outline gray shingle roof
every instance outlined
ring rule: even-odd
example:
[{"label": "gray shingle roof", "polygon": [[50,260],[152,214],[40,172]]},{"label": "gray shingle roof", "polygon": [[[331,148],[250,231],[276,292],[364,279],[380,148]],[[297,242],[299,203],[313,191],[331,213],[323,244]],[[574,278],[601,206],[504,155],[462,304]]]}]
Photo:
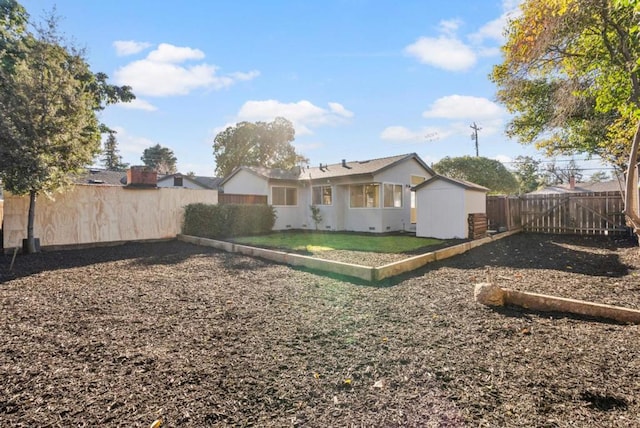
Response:
[{"label": "gray shingle roof", "polygon": [[126,171],[110,171],[98,169],[89,169],[84,173],[74,178],[74,183],[79,184],[96,184],[115,185],[122,186],[126,185],[127,175]]},{"label": "gray shingle roof", "polygon": [[612,191],[620,191],[624,190],[625,186],[624,180],[619,180],[615,179],[613,180],[595,183],[576,183],[575,188],[570,190],[570,184],[560,184],[552,186],[548,186],[538,190],[528,193],[533,195],[538,194],[552,194],[575,193],[603,192]]},{"label": "gray shingle roof", "polygon": [[250,166],[240,167],[222,181],[226,181],[242,169],[247,170],[259,176],[270,179],[279,180],[323,179],[352,176],[357,175],[374,175],[398,163],[406,160],[412,158],[416,159],[425,169],[434,174],[430,167],[423,162],[415,153],[400,155],[361,161],[351,161],[312,167],[295,168],[290,170],[268,168],[256,166]]}]

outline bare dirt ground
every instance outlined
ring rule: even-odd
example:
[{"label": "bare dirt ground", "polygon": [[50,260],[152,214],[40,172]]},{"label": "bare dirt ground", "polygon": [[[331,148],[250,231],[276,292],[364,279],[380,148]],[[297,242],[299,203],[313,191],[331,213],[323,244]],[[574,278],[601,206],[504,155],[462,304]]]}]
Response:
[{"label": "bare dirt ground", "polygon": [[499,286],[640,308],[640,251],[632,241],[522,234],[500,240],[375,287],[174,241],[18,256],[13,273],[7,274],[11,257],[0,255],[0,427],[90,426],[148,427],[155,419],[163,419],[163,427],[247,426],[266,427],[498,427],[640,427],[640,327],[547,313],[534,313],[512,308],[496,311],[473,302],[473,285],[486,279],[486,265]]}]

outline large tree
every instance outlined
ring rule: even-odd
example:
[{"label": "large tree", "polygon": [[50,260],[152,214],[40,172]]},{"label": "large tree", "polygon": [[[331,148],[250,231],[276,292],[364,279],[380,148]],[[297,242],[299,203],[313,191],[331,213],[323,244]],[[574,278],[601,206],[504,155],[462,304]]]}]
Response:
[{"label": "large tree", "polygon": [[638,24],[639,1],[635,0],[526,0],[521,4],[522,14],[509,23],[504,51],[504,62],[494,68],[492,78],[498,86],[498,97],[514,115],[507,132],[519,138],[524,143],[534,143],[551,155],[580,153],[597,154],[627,172],[625,190],[625,215],[640,236],[640,210],[638,206],[637,180],[640,145],[640,28]]},{"label": "large tree", "polygon": [[504,61],[495,67],[491,77],[498,87],[497,97],[514,115],[507,129],[508,134],[526,144],[534,143],[551,156],[564,154],[585,153],[599,156],[620,167],[626,166],[637,119],[640,111],[640,76],[637,61],[639,57],[638,20],[631,5],[618,4],[612,0],[526,0],[521,4],[522,14],[510,22],[507,29],[507,41],[503,47]]},{"label": "large tree", "polygon": [[95,113],[110,103],[134,99],[129,87],[115,87],[107,83],[107,76],[101,73],[95,74],[91,71],[81,51],[65,46],[57,30],[57,19],[53,16],[48,17],[44,23],[36,25],[35,32],[28,31],[29,18],[24,8],[14,0],[0,0],[0,177],[6,190],[17,195],[29,195],[30,199],[27,232],[26,252],[34,252],[36,248],[33,230],[35,214],[36,197],[39,193],[56,191],[70,182],[72,174],[78,172],[91,163],[100,150],[100,125]]},{"label": "large tree", "polygon": [[543,183],[542,175],[540,169],[541,160],[537,160],[530,156],[519,156],[515,158],[514,174],[518,182],[518,192],[522,194],[531,192],[537,190]]},{"label": "large tree", "polygon": [[126,170],[130,164],[122,162],[122,156],[119,155],[118,145],[117,140],[115,136],[115,131],[109,131],[107,138],[104,143],[104,147],[102,155],[102,159],[103,164],[107,170],[112,171],[122,171]]},{"label": "large tree", "polygon": [[483,157],[463,156],[465,157],[445,157],[431,167],[439,174],[452,178],[468,181],[489,188],[491,193],[512,193],[516,192],[518,188],[518,184],[513,174],[499,161]]},{"label": "large tree", "polygon": [[153,169],[160,174],[173,174],[177,172],[177,159],[172,150],[159,144],[157,144],[144,150],[141,159],[145,165]]},{"label": "large tree", "polygon": [[272,168],[290,168],[301,162],[306,162],[307,159],[297,153],[291,143],[295,137],[295,129],[290,121],[280,116],[271,122],[241,122],[232,127],[228,128],[216,135],[213,146],[213,150],[216,163],[216,174],[223,177],[228,175],[236,168],[242,166],[262,166]]}]

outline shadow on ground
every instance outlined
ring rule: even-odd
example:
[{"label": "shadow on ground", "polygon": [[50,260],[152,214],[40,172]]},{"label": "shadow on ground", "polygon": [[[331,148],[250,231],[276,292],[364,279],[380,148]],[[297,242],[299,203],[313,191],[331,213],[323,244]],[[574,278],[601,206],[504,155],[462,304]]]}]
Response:
[{"label": "shadow on ground", "polygon": [[111,262],[123,260],[130,260],[133,264],[146,265],[170,265],[178,263],[194,255],[201,254],[219,253],[219,251],[209,247],[202,247],[174,240],[149,243],[127,243],[115,246],[96,247],[87,249],[56,251],[44,251],[34,254],[17,254],[12,271],[9,271],[13,255],[0,255],[0,284],[9,280],[48,271],[85,266],[105,262]]},{"label": "shadow on ground", "polygon": [[475,269],[485,267],[505,267],[519,269],[540,269],[553,270],[593,276],[614,277],[621,277],[629,274],[629,266],[623,263],[614,251],[621,248],[628,248],[638,245],[630,238],[589,237],[569,235],[553,235],[526,233],[522,233],[491,243],[487,244],[455,257],[428,265],[424,269],[437,269],[441,267],[450,267],[464,269]]}]

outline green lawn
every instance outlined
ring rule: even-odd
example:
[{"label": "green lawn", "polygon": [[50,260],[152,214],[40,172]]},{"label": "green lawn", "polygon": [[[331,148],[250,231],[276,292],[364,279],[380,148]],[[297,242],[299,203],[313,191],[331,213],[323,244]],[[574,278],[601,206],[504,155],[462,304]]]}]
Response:
[{"label": "green lawn", "polygon": [[241,244],[273,248],[315,252],[326,250],[344,250],[386,253],[404,253],[431,246],[438,245],[445,241],[428,238],[418,238],[413,236],[395,235],[386,235],[382,236],[345,233],[281,232],[267,235],[233,238],[233,241]]}]

